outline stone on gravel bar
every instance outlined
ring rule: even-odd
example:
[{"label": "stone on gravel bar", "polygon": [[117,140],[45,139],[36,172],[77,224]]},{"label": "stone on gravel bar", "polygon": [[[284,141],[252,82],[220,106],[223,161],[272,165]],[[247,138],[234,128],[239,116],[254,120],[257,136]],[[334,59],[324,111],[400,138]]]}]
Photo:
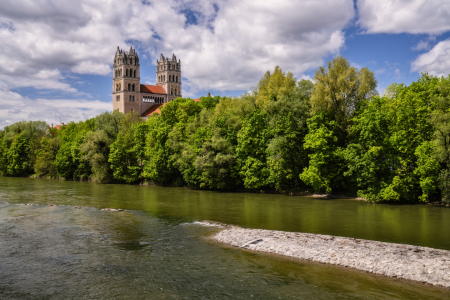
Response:
[{"label": "stone on gravel bar", "polygon": [[349,267],[372,273],[422,282],[445,287],[450,287],[450,251],[403,244],[398,244],[326,235],[277,231],[257,229],[248,229],[221,224],[225,229],[216,234],[212,238],[217,241],[237,247],[257,251],[277,254],[300,259]]}]

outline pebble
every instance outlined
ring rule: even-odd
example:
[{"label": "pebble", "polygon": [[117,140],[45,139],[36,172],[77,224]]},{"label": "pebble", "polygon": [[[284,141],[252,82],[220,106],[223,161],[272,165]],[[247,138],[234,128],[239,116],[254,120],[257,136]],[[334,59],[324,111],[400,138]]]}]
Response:
[{"label": "pebble", "polygon": [[118,209],[110,208],[106,208],[101,210],[108,211],[124,211],[124,209]]},{"label": "pebble", "polygon": [[[339,265],[377,274],[421,282],[450,288],[450,251],[403,244],[398,244],[351,238],[326,235],[255,229],[247,229],[224,224],[220,224],[224,229],[212,237],[214,240],[237,247],[255,251],[271,253],[328,264]],[[213,224],[205,220],[203,224]]]}]

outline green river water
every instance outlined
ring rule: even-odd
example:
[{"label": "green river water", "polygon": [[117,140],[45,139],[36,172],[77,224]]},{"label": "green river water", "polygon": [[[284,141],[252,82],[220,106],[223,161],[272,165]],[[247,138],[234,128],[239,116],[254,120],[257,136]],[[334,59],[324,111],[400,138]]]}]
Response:
[{"label": "green river water", "polygon": [[[210,220],[238,225],[243,227],[317,233],[409,244],[450,250],[450,209],[423,205],[376,205],[354,200],[326,200],[270,194],[228,193],[148,186],[116,185],[37,179],[0,177],[0,299],[450,299],[450,290],[412,282],[384,277],[342,267],[288,259],[279,256],[257,253],[221,245],[206,238],[219,229],[197,225],[196,220]],[[126,209],[120,213],[102,210],[108,207]]]}]

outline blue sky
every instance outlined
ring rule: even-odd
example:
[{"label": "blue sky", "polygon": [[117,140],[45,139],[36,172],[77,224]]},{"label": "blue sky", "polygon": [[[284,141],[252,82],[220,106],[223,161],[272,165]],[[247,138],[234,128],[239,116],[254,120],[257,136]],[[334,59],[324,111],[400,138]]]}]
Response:
[{"label": "blue sky", "polygon": [[161,53],[170,57],[174,53],[181,59],[182,69],[183,96],[196,97],[207,95],[238,96],[255,86],[266,70],[273,70],[277,64],[285,71],[292,71],[296,78],[312,79],[317,68],[338,55],[345,56],[356,68],[367,67],[376,74],[380,94],[391,82],[409,84],[419,78],[422,71],[438,76],[447,76],[450,72],[450,4],[448,0],[282,0],[272,1],[250,0],[173,0],[157,1],[125,0],[34,0],[5,0],[0,2],[0,117],[0,128],[21,120],[42,120],[53,123],[76,121],[92,117],[104,111],[112,111],[112,61],[117,45],[127,51],[131,45],[137,49],[141,65],[141,83],[155,84],[155,62]]}]

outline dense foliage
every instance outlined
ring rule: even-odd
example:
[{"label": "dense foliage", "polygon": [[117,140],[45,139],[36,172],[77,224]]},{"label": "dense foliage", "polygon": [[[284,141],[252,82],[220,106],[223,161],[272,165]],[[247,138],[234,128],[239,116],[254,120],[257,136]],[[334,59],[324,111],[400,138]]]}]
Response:
[{"label": "dense foliage", "polygon": [[284,192],[304,191],[356,195],[372,201],[422,201],[441,200],[450,203],[450,78],[439,78],[424,74],[409,86],[392,84],[382,96],[376,92],[376,80],[373,73],[366,68],[359,70],[351,66],[345,58],[339,56],[316,72],[313,83],[308,80],[297,81],[291,73],[285,73],[277,66],[272,74],[269,70],[252,91],[239,97],[202,97],[198,102],[188,98],[178,98],[168,103],[156,114],[145,121],[134,114],[104,113],[92,119],[67,125],[58,130],[42,122],[18,122],[0,131],[0,176],[26,176],[33,175],[74,180],[94,180],[106,183],[111,182],[134,183],[145,181],[163,185],[189,186],[204,189],[235,190],[240,188]]}]

